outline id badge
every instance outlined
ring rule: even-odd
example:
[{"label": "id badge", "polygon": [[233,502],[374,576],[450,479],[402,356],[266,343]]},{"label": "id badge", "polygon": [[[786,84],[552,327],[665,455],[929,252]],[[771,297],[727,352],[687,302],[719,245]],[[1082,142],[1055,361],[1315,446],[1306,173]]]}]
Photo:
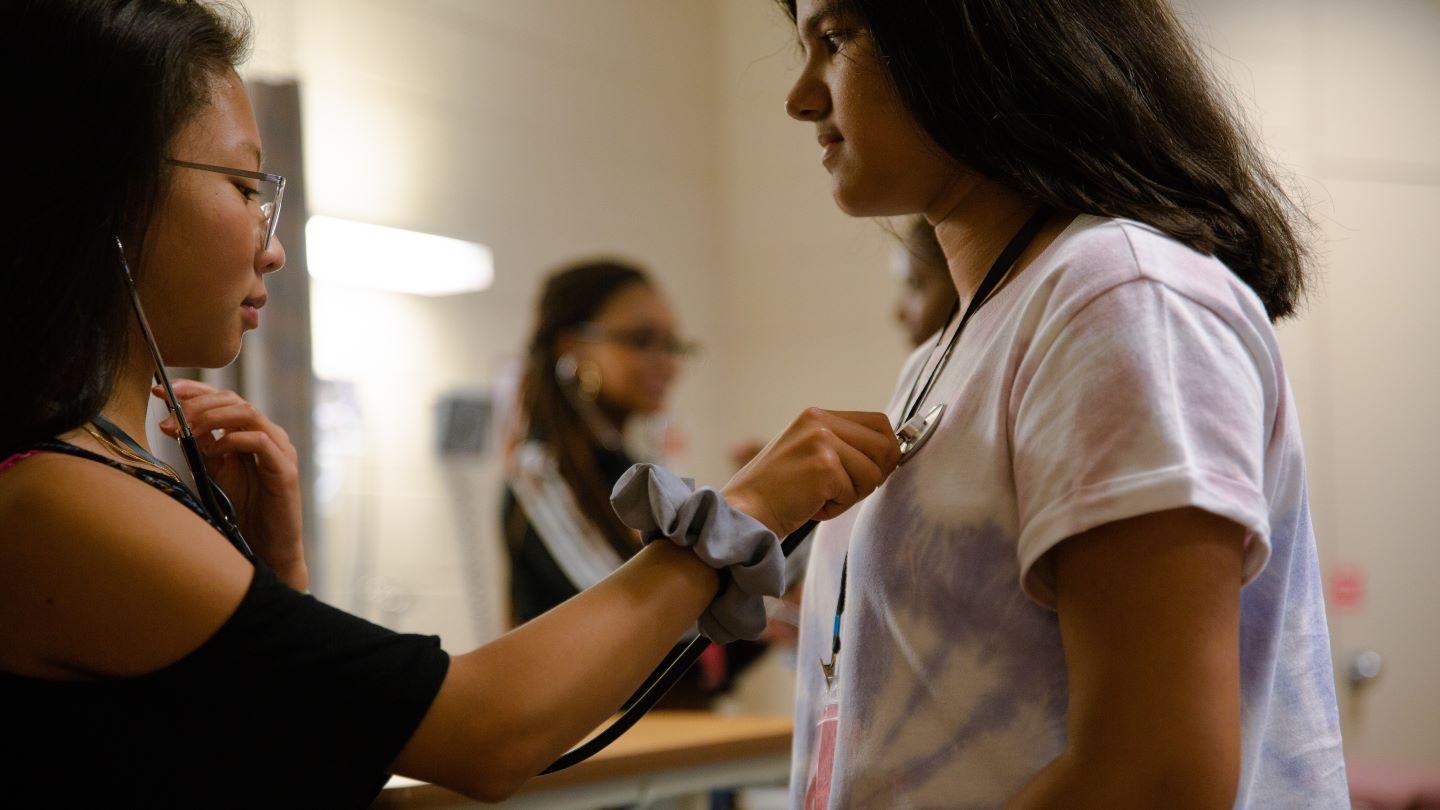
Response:
[{"label": "id badge", "polygon": [[835,682],[827,685],[823,695],[821,711],[815,732],[804,806],[805,810],[828,810],[830,797],[840,710],[838,677]]}]

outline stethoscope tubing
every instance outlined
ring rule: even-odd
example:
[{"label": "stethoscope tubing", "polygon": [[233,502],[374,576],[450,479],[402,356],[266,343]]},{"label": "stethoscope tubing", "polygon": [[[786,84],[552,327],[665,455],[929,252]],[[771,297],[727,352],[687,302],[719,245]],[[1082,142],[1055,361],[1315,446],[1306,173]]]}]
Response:
[{"label": "stethoscope tubing", "polygon": [[[672,652],[639,688],[624,713],[593,738],[563,755],[542,771],[541,775],[550,774],[573,766],[588,759],[611,744],[639,721],[668,693],[713,642],[701,634],[693,639],[677,654]],[[782,553],[788,558],[810,536],[818,525],[818,521],[812,520],[785,537],[781,544]]]}]

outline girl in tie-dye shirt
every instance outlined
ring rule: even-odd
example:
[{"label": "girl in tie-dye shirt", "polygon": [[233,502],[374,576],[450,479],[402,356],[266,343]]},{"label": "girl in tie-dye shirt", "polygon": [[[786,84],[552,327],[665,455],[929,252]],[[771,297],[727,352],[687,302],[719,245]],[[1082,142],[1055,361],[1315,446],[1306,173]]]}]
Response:
[{"label": "girl in tie-dye shirt", "polygon": [[1038,209],[1054,212],[945,354],[959,318],[910,358],[890,405],[894,421],[945,406],[929,440],[851,520],[821,528],[811,559],[803,611],[791,800],[794,807],[1348,807],[1327,629],[1308,507],[1298,419],[1271,322],[1294,312],[1304,281],[1303,215],[1291,204],[1216,91],[1166,3],[1104,0],[916,0],[788,0],[805,61],[786,103],[791,116],[814,126],[837,205],[856,217],[922,213],[936,228],[963,310],[1006,243]]}]

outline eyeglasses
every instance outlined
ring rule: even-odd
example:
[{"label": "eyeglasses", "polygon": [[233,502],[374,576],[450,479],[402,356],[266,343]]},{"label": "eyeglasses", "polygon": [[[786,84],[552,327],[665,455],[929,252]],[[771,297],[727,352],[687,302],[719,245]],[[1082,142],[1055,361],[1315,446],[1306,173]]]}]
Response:
[{"label": "eyeglasses", "polygon": [[693,358],[701,349],[697,343],[680,339],[670,333],[650,328],[622,329],[610,329],[594,323],[587,323],[580,326],[579,333],[585,339],[595,341],[611,342],[639,352],[655,355],[663,355],[678,359]]},{"label": "eyeglasses", "polygon": [[165,163],[180,167],[251,179],[259,181],[259,187],[253,190],[256,196],[246,195],[247,203],[257,201],[264,224],[264,236],[260,247],[261,251],[266,250],[275,232],[279,219],[284,190],[286,185],[286,178],[281,175],[185,161],[166,158]]}]

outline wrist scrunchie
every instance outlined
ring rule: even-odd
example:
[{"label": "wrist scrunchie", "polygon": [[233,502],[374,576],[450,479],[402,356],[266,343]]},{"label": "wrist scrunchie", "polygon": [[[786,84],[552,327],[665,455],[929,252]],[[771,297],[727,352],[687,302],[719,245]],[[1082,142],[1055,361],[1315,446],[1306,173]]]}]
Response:
[{"label": "wrist scrunchie", "polygon": [[641,531],[646,544],[661,538],[691,549],[707,564],[723,573],[721,589],[699,620],[699,630],[716,643],[758,638],[767,623],[762,596],[780,596],[785,588],[785,560],[778,537],[756,519],[732,508],[718,491],[710,487],[695,489],[692,479],[683,479],[654,464],[636,464],[619,479],[610,498],[618,517],[629,527]]}]

